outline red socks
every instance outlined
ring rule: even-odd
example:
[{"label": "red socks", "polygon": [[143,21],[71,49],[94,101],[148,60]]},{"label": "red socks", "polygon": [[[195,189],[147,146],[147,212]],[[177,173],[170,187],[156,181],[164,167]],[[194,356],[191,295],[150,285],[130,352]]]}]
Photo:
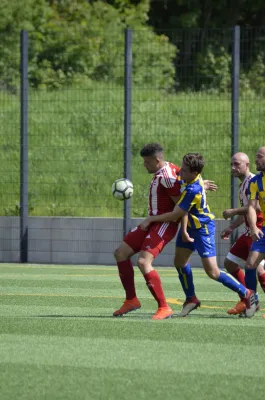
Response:
[{"label": "red socks", "polygon": [[[134,280],[134,271],[133,266],[130,260],[124,260],[126,261],[117,262],[119,273],[120,279],[125,291],[126,295],[126,300],[132,300],[136,295]],[[146,282],[148,288],[153,296],[157,302],[159,307],[167,307],[166,299],[162,288],[162,284],[159,276],[157,272],[154,270],[144,275]]]},{"label": "red socks", "polygon": [[155,270],[152,270],[152,271],[144,275],[144,277],[146,281],[147,286],[153,296],[157,302],[159,307],[166,307],[168,306],[166,300],[163,290],[162,285],[160,278],[158,274]]},{"label": "red socks", "polygon": [[245,275],[242,269],[238,267],[236,271],[232,272],[227,272],[229,273],[239,281],[242,285],[246,287],[245,282]]},{"label": "red socks", "polygon": [[264,292],[265,292],[265,272],[264,274],[259,276],[258,274],[258,279],[261,287]]},{"label": "red socks", "polygon": [[136,295],[134,280],[134,271],[133,266],[131,262],[131,260],[124,260],[126,261],[117,262],[119,273],[120,279],[125,291],[126,295],[126,300],[132,300]]},{"label": "red socks", "polygon": [[[245,280],[245,275],[242,269],[238,267],[236,271],[232,272],[227,272],[231,275],[237,279],[242,285],[246,287]],[[242,301],[244,299],[240,296],[239,296]]]}]

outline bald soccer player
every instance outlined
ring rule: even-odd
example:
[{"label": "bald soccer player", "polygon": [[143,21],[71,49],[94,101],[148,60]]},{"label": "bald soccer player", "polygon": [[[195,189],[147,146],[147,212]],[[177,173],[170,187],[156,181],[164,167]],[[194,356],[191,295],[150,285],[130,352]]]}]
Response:
[{"label": "bald soccer player", "polygon": [[[248,194],[250,181],[254,176],[254,174],[250,172],[250,164],[249,157],[244,153],[241,152],[234,154],[231,160],[231,173],[240,180],[239,191],[239,195],[241,207],[232,209],[228,209],[223,212],[224,219],[226,219],[237,216],[221,234],[221,238],[226,239],[230,236],[233,230],[244,224],[245,226],[245,231],[236,241],[225,258],[224,265],[227,271],[245,286],[245,274],[241,268],[244,268],[249,255],[250,250],[252,243],[252,239],[250,235],[250,227],[247,219],[248,205]],[[258,278],[262,289],[265,291],[265,279],[264,260],[262,260],[258,266],[257,271]],[[235,306],[228,310],[228,314],[240,314],[245,311],[245,302],[241,299]],[[259,229],[261,229],[263,222],[263,216],[258,205],[255,213],[257,218],[256,224]],[[259,306],[257,294],[256,298],[257,310]],[[256,287],[252,288],[256,293]]]}]

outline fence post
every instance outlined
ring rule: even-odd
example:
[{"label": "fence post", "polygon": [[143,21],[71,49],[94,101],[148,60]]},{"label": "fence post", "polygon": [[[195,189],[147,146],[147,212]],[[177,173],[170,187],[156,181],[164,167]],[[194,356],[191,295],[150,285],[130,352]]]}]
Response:
[{"label": "fence post", "polygon": [[[124,177],[131,180],[131,165],[132,161],[131,142],[131,112],[132,106],[131,102],[132,86],[132,29],[125,29],[125,48],[124,71]],[[124,201],[123,233],[125,237],[131,227],[131,199]]]},{"label": "fence post", "polygon": [[25,264],[28,260],[28,32],[22,29],[20,37],[20,68],[21,94],[20,99],[21,103],[20,128],[20,261]]},{"label": "fence post", "polygon": [[[232,124],[231,147],[231,156],[238,152],[239,121],[239,85],[240,71],[240,26],[236,26],[233,28],[232,41],[232,104],[232,108],[231,112],[232,116]],[[237,179],[231,175],[231,208],[238,208],[238,184]],[[238,234],[236,229],[231,236],[231,245],[236,241]]]}]

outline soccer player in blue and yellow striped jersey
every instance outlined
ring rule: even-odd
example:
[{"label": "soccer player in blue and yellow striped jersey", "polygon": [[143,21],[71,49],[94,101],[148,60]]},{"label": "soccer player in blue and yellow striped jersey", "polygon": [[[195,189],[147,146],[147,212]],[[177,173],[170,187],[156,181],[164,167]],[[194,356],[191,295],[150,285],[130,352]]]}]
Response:
[{"label": "soccer player in blue and yellow striped jersey", "polygon": [[199,229],[203,228],[207,230],[207,224],[215,218],[211,212],[209,207],[206,201],[206,194],[204,188],[204,182],[200,174],[194,180],[188,183],[183,184],[181,190],[182,194],[180,199],[177,204],[182,209],[188,212],[188,227],[192,229]]},{"label": "soccer player in blue and yellow striped jersey", "polygon": [[200,301],[195,294],[192,272],[189,261],[193,251],[197,250],[201,258],[205,271],[210,278],[215,280],[232,290],[238,293],[241,297],[245,299],[246,307],[246,316],[251,317],[256,312],[255,297],[254,292],[246,288],[233,277],[224,271],[220,270],[217,264],[216,258],[215,237],[215,229],[214,216],[207,205],[206,196],[202,183],[202,179],[200,174],[204,166],[204,158],[198,153],[189,153],[184,156],[180,172],[181,179],[185,182],[182,188],[182,194],[173,211],[159,215],[151,216],[144,220],[140,226],[145,230],[152,222],[163,222],[176,221],[186,216],[187,222],[187,230],[184,230],[178,234],[176,243],[175,266],[179,273],[180,281],[186,297],[182,310],[179,316],[185,316],[200,305]]},{"label": "soccer player in blue and yellow striped jersey", "polygon": [[[253,241],[248,259],[245,266],[245,280],[247,288],[252,286],[256,277],[256,269],[259,264],[265,257],[265,147],[260,147],[256,154],[256,169],[260,172],[251,179],[249,187],[249,195],[248,214],[247,214],[250,230],[250,234]],[[256,225],[257,218],[256,211],[257,204],[258,202],[264,219],[261,231]]]}]

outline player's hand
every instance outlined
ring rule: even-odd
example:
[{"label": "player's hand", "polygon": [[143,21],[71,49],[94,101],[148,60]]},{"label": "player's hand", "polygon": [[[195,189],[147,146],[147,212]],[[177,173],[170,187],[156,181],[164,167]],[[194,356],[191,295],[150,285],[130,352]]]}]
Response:
[{"label": "player's hand", "polygon": [[207,192],[207,190],[213,191],[217,191],[218,187],[214,182],[215,181],[208,180],[204,180],[204,188]]},{"label": "player's hand", "polygon": [[223,212],[223,217],[226,219],[231,218],[234,214],[234,210],[232,209],[228,209]]},{"label": "player's hand", "polygon": [[183,242],[194,242],[194,239],[190,237],[187,231],[182,231],[182,238]]},{"label": "player's hand", "polygon": [[151,223],[151,222],[149,218],[147,218],[143,221],[141,221],[143,222],[139,225],[142,230],[146,231],[149,226]]},{"label": "player's hand", "polygon": [[264,237],[264,235],[262,231],[256,227],[252,230],[250,230],[250,235],[254,243],[254,241],[257,241],[263,237]]},{"label": "player's hand", "polygon": [[220,235],[222,239],[227,240],[229,239],[229,237],[231,234],[233,230],[231,228],[228,228],[224,229],[221,233],[221,235]]}]

